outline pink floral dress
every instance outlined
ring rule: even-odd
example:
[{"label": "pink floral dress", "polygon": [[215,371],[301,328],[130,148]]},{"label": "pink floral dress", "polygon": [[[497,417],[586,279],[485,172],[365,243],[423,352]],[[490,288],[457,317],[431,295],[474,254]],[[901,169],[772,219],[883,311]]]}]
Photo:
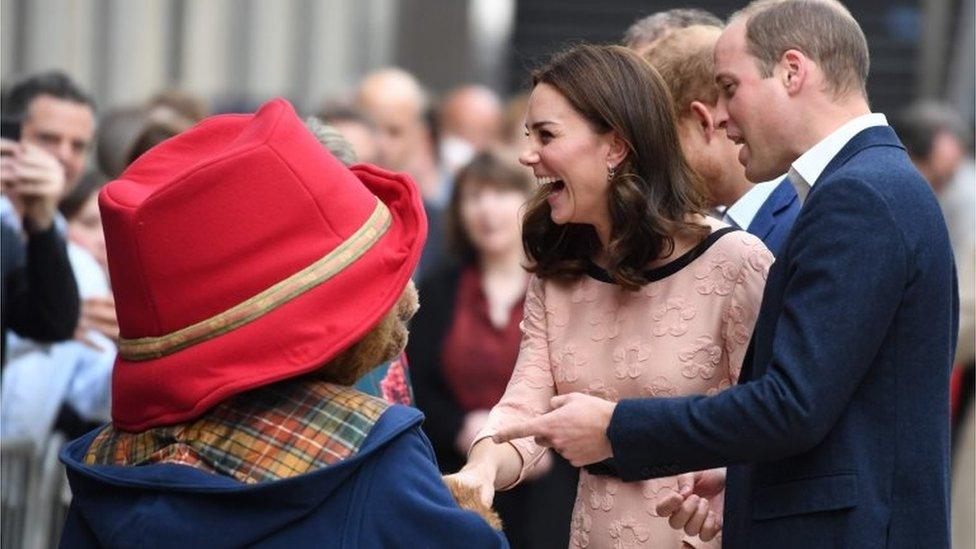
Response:
[{"label": "pink floral dress", "polygon": [[[527,291],[520,353],[506,392],[491,412],[489,422],[476,439],[491,436],[498,428],[548,412],[551,396],[578,391],[613,401],[625,398],[658,397],[716,393],[736,383],[759,308],[766,277],[773,258],[759,239],[741,230],[705,242],[668,265],[652,271],[654,280],[635,293],[585,275],[573,284],[533,278]],[[655,507],[662,490],[677,485],[675,476],[631,483],[581,470],[571,527],[571,547],[592,548],[679,548],[684,541],[696,547],[720,547],[720,538],[707,544],[672,529],[665,518],[656,516]],[[511,442],[523,458],[522,476],[543,455],[543,449],[528,438]],[[710,221],[714,231],[725,226],[717,221]]]}]

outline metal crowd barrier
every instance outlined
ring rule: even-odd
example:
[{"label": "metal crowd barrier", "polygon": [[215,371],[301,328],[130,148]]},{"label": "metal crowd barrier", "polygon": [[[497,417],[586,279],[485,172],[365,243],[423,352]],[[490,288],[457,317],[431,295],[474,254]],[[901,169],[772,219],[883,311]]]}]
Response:
[{"label": "metal crowd barrier", "polygon": [[39,450],[29,439],[0,439],[0,549],[45,549],[57,546],[70,498],[64,466],[58,461],[58,454],[65,441],[64,435],[54,432]]}]

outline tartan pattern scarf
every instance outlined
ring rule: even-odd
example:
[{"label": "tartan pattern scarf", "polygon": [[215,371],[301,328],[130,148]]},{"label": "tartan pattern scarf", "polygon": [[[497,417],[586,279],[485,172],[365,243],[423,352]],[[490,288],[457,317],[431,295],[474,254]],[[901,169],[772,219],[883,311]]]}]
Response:
[{"label": "tartan pattern scarf", "polygon": [[376,422],[389,405],[382,400],[347,387],[321,381],[300,379],[288,380],[240,394],[218,405],[193,421],[155,428],[136,433],[120,431],[108,425],[96,436],[85,458],[86,464],[134,466],[164,463],[188,465],[208,472],[229,476],[248,484],[272,481],[304,474],[336,463],[356,453]]}]

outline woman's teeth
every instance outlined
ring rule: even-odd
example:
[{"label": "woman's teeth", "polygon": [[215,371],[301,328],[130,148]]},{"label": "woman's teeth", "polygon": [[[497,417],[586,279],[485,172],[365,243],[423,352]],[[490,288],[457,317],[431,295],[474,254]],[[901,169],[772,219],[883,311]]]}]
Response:
[{"label": "woman's teeth", "polygon": [[537,182],[541,187],[541,185],[552,184],[559,180],[558,179],[554,177],[537,177]]}]

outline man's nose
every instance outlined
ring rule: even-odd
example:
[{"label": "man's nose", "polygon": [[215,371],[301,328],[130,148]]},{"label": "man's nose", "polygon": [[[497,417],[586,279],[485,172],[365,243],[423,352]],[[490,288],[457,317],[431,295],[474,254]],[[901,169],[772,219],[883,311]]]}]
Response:
[{"label": "man's nose", "polygon": [[66,140],[57,143],[50,152],[65,166],[73,160],[74,150],[70,141]]},{"label": "man's nose", "polygon": [[725,129],[729,118],[727,107],[727,102],[725,98],[720,96],[717,102],[714,114],[714,123],[716,128]]}]

